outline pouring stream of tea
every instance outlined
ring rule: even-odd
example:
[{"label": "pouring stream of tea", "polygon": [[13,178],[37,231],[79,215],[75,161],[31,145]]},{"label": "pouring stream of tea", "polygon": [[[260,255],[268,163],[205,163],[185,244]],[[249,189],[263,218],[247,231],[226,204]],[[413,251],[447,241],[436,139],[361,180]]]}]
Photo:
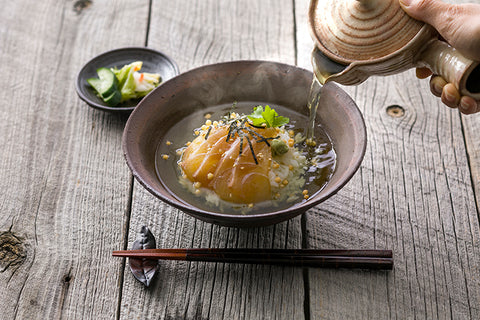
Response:
[{"label": "pouring stream of tea", "polygon": [[312,53],[312,63],[314,74],[308,98],[307,105],[309,112],[309,121],[306,134],[306,144],[310,146],[315,146],[314,133],[316,114],[321,98],[321,88],[327,81],[329,77],[344,70],[347,66],[338,63],[333,61],[327,57],[317,48],[315,48]]},{"label": "pouring stream of tea", "polygon": [[320,84],[315,75],[310,88],[309,96],[308,97],[307,106],[309,110],[309,120],[307,128],[306,139],[306,144],[310,146],[315,146],[314,135],[315,122],[316,116],[316,112],[318,108],[320,97],[320,93],[322,86],[325,83]]}]

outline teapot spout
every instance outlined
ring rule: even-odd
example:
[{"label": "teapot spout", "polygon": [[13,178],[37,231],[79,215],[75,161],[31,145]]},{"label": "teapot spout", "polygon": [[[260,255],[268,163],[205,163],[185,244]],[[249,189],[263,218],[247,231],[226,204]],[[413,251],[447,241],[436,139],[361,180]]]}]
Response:
[{"label": "teapot spout", "polygon": [[436,39],[427,43],[421,52],[417,62],[417,67],[428,67],[434,74],[439,75],[449,83],[455,84],[455,86],[463,96],[469,96],[480,101],[480,62],[469,59],[465,57],[457,50],[449,45],[445,42]]},{"label": "teapot spout", "polygon": [[332,60],[316,47],[313,50],[311,58],[314,74],[318,81],[322,84],[332,81],[345,85],[356,85],[365,81],[370,76],[354,67],[355,64],[345,65]]}]

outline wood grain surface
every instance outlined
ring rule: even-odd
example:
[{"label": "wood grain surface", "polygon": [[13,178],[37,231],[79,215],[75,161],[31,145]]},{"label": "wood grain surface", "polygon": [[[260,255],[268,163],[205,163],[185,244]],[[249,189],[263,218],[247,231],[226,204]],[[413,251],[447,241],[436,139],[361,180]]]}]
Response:
[{"label": "wood grain surface", "polygon": [[[24,257],[21,263],[11,265],[2,261],[0,277],[0,319],[115,319],[121,292],[118,288],[123,271],[121,263],[111,257],[111,252],[124,242],[127,234],[128,217],[132,178],[125,164],[121,149],[121,139],[125,118],[93,110],[78,98],[75,92],[74,81],[81,67],[94,56],[109,49],[130,45],[145,45],[149,1],[78,1],[20,1],[10,2],[2,1],[0,47],[0,62],[5,76],[1,77],[0,140],[2,159],[0,166],[1,209],[0,222],[0,233],[11,232],[24,246]],[[127,24],[142,25],[139,30],[124,28]],[[7,251],[2,245],[2,253]]]},{"label": "wood grain surface", "polygon": [[[218,0],[123,0],[35,1],[3,1],[0,16],[0,63],[4,76],[0,78],[0,190],[0,319],[480,319],[480,235],[479,216],[480,168],[479,115],[463,116],[441,104],[428,90],[428,80],[417,80],[412,70],[393,76],[371,78],[357,87],[341,87],[351,95],[364,115],[368,139],[366,155],[358,173],[338,194],[300,217],[273,226],[247,229],[221,227],[196,220],[153,197],[131,177],[121,149],[121,138],[126,117],[91,109],[75,95],[75,77],[85,62],[104,51],[125,46],[147,46],[162,51],[176,60],[181,72],[216,62],[249,59],[279,61],[311,70],[310,55],[313,45],[307,29],[307,0],[226,1]],[[142,226],[147,224],[157,239],[157,247],[304,248],[393,249],[395,262],[394,271],[325,270],[253,265],[187,262],[161,262],[160,272],[148,289],[134,279],[124,259],[111,257],[112,250],[130,248]]]}]

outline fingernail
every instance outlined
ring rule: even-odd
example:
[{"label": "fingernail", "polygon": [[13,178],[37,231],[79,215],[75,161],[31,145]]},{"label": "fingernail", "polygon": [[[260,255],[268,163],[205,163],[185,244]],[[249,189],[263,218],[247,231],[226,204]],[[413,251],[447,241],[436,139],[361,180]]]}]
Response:
[{"label": "fingernail", "polygon": [[460,96],[457,90],[453,84],[446,84],[443,88],[443,94],[446,101],[450,103],[458,105],[460,101]]},{"label": "fingernail", "polygon": [[441,95],[443,88],[442,86],[435,82],[432,83],[434,92],[439,96]]},{"label": "fingernail", "polygon": [[461,99],[460,104],[460,108],[464,111],[468,113],[471,113],[475,111],[477,106],[476,107],[476,103],[470,100],[466,99]]},{"label": "fingernail", "polygon": [[412,0],[400,0],[399,2],[403,5],[409,7],[412,2]]},{"label": "fingernail", "polygon": [[456,103],[456,96],[447,91],[444,91],[444,95],[446,100],[451,103]]}]

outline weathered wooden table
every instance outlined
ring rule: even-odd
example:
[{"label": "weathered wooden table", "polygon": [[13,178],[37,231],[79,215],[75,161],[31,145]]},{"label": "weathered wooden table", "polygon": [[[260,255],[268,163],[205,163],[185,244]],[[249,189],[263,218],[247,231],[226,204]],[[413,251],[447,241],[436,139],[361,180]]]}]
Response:
[{"label": "weathered wooden table", "polygon": [[[428,81],[415,79],[414,70],[384,78],[371,78],[358,87],[345,87],[366,117],[368,144],[363,164],[353,179],[334,197],[300,217],[269,227],[253,229],[227,228],[201,222],[159,201],[143,189],[132,177],[122,155],[121,136],[127,118],[89,108],[75,93],[74,80],[82,65],[100,52],[124,46],[147,46],[165,52],[176,60],[182,72],[205,64],[242,59],[272,60],[311,69],[310,54],[313,45],[307,29],[307,0],[173,1],[148,0],[2,1],[0,16],[1,107],[0,112],[0,319],[404,319],[480,319],[480,227],[479,223],[480,161],[480,115],[464,116],[446,107],[428,91]],[[160,273],[149,289],[134,279],[123,259],[110,257],[112,250],[130,247],[142,225],[149,225],[161,247],[346,248],[394,250],[394,271],[337,270],[212,263],[162,262]]]}]

